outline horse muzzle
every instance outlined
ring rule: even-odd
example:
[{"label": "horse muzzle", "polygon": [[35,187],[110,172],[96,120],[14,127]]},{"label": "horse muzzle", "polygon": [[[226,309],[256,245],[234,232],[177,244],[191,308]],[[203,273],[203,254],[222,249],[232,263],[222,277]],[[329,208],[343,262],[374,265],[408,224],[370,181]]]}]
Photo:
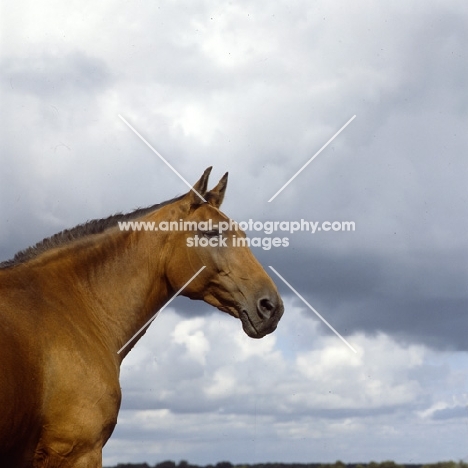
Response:
[{"label": "horse muzzle", "polygon": [[278,323],[282,316],[284,311],[284,306],[280,296],[263,296],[256,301],[255,307],[243,308],[239,311],[239,317],[241,321],[244,332],[250,337],[259,339],[273,332],[277,327]]}]

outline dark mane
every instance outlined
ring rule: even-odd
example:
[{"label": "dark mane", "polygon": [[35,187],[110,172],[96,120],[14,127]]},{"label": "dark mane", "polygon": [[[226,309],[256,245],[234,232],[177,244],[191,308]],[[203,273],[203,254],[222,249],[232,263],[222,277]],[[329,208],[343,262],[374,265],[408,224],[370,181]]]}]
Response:
[{"label": "dark mane", "polygon": [[185,195],[181,195],[170,200],[144,208],[139,208],[127,214],[117,213],[106,218],[87,221],[87,222],[65,230],[44,239],[36,244],[18,252],[12,259],[0,262],[0,269],[12,267],[26,262],[51,249],[65,245],[71,242],[85,237],[104,232],[107,229],[116,226],[118,222],[136,219],[169,204],[179,200]]}]

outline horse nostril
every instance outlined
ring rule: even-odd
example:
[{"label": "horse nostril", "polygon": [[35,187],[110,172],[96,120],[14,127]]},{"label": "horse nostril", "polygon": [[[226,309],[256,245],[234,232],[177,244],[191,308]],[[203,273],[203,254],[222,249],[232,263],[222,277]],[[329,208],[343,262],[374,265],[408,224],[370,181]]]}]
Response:
[{"label": "horse nostril", "polygon": [[260,316],[265,319],[270,318],[273,314],[276,308],[275,304],[267,298],[263,298],[258,301],[258,311]]}]

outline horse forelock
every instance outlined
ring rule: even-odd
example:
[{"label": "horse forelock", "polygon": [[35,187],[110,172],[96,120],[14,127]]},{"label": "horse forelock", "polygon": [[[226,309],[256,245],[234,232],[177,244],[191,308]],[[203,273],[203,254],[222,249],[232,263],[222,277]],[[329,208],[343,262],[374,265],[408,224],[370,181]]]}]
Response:
[{"label": "horse forelock", "polygon": [[181,195],[167,201],[144,208],[140,208],[128,213],[117,213],[106,218],[90,220],[86,222],[69,229],[66,229],[42,240],[34,245],[27,248],[16,253],[12,259],[0,262],[0,269],[12,267],[25,263],[52,249],[64,246],[79,239],[83,239],[96,234],[100,234],[109,229],[114,227],[120,222],[133,220],[157,210],[169,204],[179,201],[185,195]]}]

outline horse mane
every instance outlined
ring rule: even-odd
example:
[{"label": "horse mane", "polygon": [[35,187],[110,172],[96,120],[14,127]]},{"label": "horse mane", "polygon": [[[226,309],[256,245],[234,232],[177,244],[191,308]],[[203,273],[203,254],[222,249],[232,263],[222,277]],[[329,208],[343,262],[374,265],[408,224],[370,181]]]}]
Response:
[{"label": "horse mane", "polygon": [[99,234],[110,228],[115,227],[118,222],[136,219],[149,213],[155,211],[169,204],[180,200],[185,195],[182,195],[166,201],[146,208],[138,208],[131,212],[126,214],[118,213],[102,219],[89,220],[72,228],[64,230],[49,237],[45,238],[34,245],[27,248],[16,253],[12,259],[0,262],[0,269],[12,267],[25,263],[37,257],[43,253],[49,250],[66,245],[72,242],[95,234]]}]

